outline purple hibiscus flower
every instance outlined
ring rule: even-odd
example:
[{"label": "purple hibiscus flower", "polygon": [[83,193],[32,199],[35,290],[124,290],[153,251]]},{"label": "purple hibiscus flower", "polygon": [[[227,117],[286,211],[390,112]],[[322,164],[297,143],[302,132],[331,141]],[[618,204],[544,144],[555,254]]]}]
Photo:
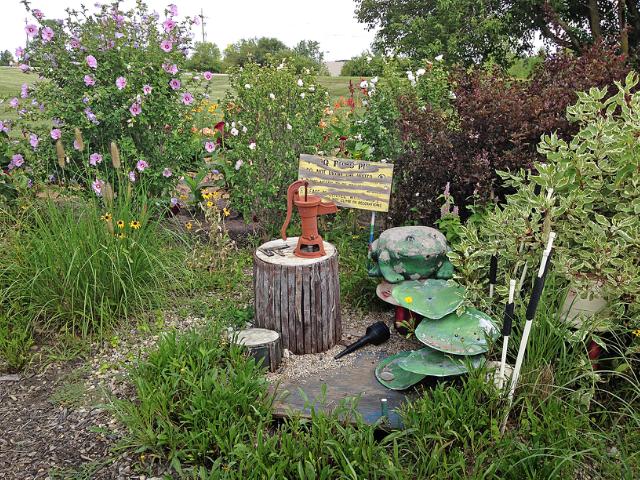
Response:
[{"label": "purple hibiscus flower", "polygon": [[140,160],[136,163],[136,167],[138,171],[142,172],[147,168],[149,167],[148,163],[144,160]]},{"label": "purple hibiscus flower", "polygon": [[121,90],[125,88],[127,84],[127,81],[125,77],[120,76],[120,77],[117,78],[115,83],[118,89]]},{"label": "purple hibiscus flower", "polygon": [[194,99],[191,93],[189,92],[185,92],[182,96],[182,102],[186,105],[190,105],[193,103]]},{"label": "purple hibiscus flower", "polygon": [[31,133],[33,134],[30,134],[30,144],[34,150],[38,147],[39,143],[39,137],[35,134]]},{"label": "purple hibiscus flower", "polygon": [[181,84],[181,83],[179,80],[174,78],[170,80],[169,84],[172,89],[177,90],[180,88]]},{"label": "purple hibiscus flower", "polygon": [[171,15],[172,16],[177,16],[178,14],[178,10],[176,5],[175,4],[172,4],[168,5],[168,7],[169,11]]},{"label": "purple hibiscus flower", "polygon": [[146,84],[147,85],[144,85],[142,89],[145,96],[151,93],[152,91],[152,87],[150,85]]},{"label": "purple hibiscus flower", "polygon": [[23,98],[23,99],[28,97],[28,86],[26,83],[21,85],[21,98]]},{"label": "purple hibiscus flower", "polygon": [[84,82],[86,86],[94,86],[95,84],[95,80],[92,76],[88,75],[85,75],[84,78]]},{"label": "purple hibiscus flower", "polygon": [[163,25],[165,32],[169,33],[170,32],[175,28],[176,24],[176,22],[175,21],[171,19],[168,19],[163,22]]},{"label": "purple hibiscus flower", "polygon": [[164,168],[162,175],[166,178],[168,178],[172,176],[172,172],[171,169],[167,168]]},{"label": "purple hibiscus flower", "polygon": [[105,184],[105,182],[104,181],[97,178],[92,182],[92,188],[96,195],[98,196],[102,196],[102,190]]},{"label": "purple hibiscus flower", "polygon": [[50,135],[53,140],[57,140],[61,138],[61,130],[57,128],[51,130]]},{"label": "purple hibiscus flower", "polygon": [[128,177],[131,182],[135,182],[136,180],[136,175],[135,171],[131,171],[128,173]]},{"label": "purple hibiscus flower", "polygon": [[9,103],[12,108],[17,109],[19,105],[19,101],[17,97],[16,99],[15,97],[11,99]]},{"label": "purple hibiscus flower", "polygon": [[169,52],[172,50],[173,46],[172,42],[169,40],[163,40],[160,44],[160,48],[164,51],[168,53]]},{"label": "purple hibiscus flower", "polygon": [[39,20],[41,20],[44,16],[43,12],[41,10],[37,9],[33,9],[32,12],[35,18],[36,18]]},{"label": "purple hibiscus flower", "polygon": [[204,147],[205,145],[205,150],[210,153],[214,151],[215,149],[215,143],[211,141],[206,141]]},{"label": "purple hibiscus flower", "polygon": [[18,59],[21,59],[24,54],[24,49],[21,47],[17,47],[15,51],[15,54]]},{"label": "purple hibiscus flower", "polygon": [[25,31],[27,35],[29,38],[33,38],[37,35],[38,31],[38,27],[36,25],[30,24],[25,27]]},{"label": "purple hibiscus flower", "polygon": [[76,49],[80,48],[80,43],[78,39],[74,38],[73,37],[70,41],[70,46],[72,49]]},{"label": "purple hibiscus flower", "polygon": [[25,64],[20,64],[19,69],[24,73],[25,73],[30,70],[30,69],[29,65]]},{"label": "purple hibiscus flower", "polygon": [[205,80],[210,81],[212,79],[213,75],[210,71],[205,71],[203,74],[203,78],[204,76]]},{"label": "purple hibiscus flower", "polygon": [[89,158],[89,164],[93,166],[96,166],[102,162],[103,158],[101,154],[97,153],[92,153]]},{"label": "purple hibiscus flower", "polygon": [[136,116],[140,114],[142,110],[141,108],[141,104],[136,102],[132,104],[129,109],[130,113],[134,116]]},{"label": "purple hibiscus flower", "polygon": [[98,65],[98,63],[96,59],[93,55],[88,55],[86,58],[87,65],[91,68],[94,69],[96,69]]},{"label": "purple hibiscus flower", "polygon": [[47,26],[42,29],[41,33],[41,37],[44,43],[48,43],[52,40],[54,36],[54,30]]}]

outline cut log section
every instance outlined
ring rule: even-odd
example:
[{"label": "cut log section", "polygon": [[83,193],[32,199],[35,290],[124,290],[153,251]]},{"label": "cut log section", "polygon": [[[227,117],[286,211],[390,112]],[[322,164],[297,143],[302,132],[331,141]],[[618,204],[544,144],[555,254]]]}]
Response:
[{"label": "cut log section", "polygon": [[[298,240],[296,237],[285,240],[273,240],[262,245],[254,254],[255,326],[273,330],[281,333],[283,347],[296,354],[304,354],[324,352],[336,344],[341,338],[342,333],[340,309],[338,269],[338,255],[334,245],[324,241],[325,256],[318,258],[302,258],[292,255]],[[277,249],[286,245],[287,249]]]},{"label": "cut log section", "polygon": [[282,348],[281,337],[279,333],[271,330],[260,328],[250,328],[238,332],[235,338],[235,342],[246,347],[250,355],[255,358],[257,362],[263,361],[262,365],[269,368],[271,372],[276,371],[280,365],[282,357]]}]

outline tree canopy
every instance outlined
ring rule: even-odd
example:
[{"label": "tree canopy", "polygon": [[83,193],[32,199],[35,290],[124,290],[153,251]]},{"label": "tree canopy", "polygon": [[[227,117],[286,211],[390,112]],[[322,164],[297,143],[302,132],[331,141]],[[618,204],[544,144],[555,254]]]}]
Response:
[{"label": "tree canopy", "polygon": [[194,48],[194,52],[188,62],[188,68],[198,71],[209,71],[217,73],[221,72],[222,68],[222,59],[220,50],[216,44],[209,42],[197,42]]},{"label": "tree canopy", "polygon": [[431,58],[443,54],[447,62],[478,63],[491,59],[498,61],[509,58],[509,54],[520,54],[532,51],[536,36],[540,35],[547,44],[579,52],[592,43],[599,41],[618,44],[621,52],[627,54],[637,52],[640,46],[640,0],[357,0],[356,17],[370,29],[378,28],[375,43],[376,48],[418,58]]}]

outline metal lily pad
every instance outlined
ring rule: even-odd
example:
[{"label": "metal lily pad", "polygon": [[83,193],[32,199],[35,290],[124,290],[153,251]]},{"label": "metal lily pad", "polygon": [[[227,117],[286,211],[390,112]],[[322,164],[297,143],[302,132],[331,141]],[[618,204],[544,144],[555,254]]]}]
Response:
[{"label": "metal lily pad", "polygon": [[422,321],[415,330],[416,337],[424,344],[434,349],[447,353],[458,355],[477,355],[488,351],[487,336],[494,340],[499,337],[499,330],[491,318],[484,313],[473,308],[468,308],[460,316],[454,312],[440,319]]},{"label": "metal lily pad", "polygon": [[411,352],[408,356],[398,361],[398,367],[414,374],[421,374],[427,376],[444,377],[460,375],[467,373],[469,364],[474,368],[480,367],[485,360],[485,355],[478,355],[467,357],[452,355],[426,347],[419,350]]},{"label": "metal lily pad", "polygon": [[464,287],[457,285],[450,285],[446,280],[434,279],[428,279],[421,281],[407,281],[398,285],[392,290],[392,294],[396,301],[402,306],[421,315],[430,319],[439,319],[454,311],[463,303],[465,291]]},{"label": "metal lily pad", "polygon": [[413,373],[399,367],[398,362],[408,356],[411,352],[405,351],[385,358],[377,365],[375,372],[376,377],[381,384],[390,389],[395,390],[403,390],[408,388],[421,381],[426,375]]},{"label": "metal lily pad", "polygon": [[390,304],[395,306],[399,306],[399,304],[392,295],[392,290],[398,285],[389,283],[383,280],[376,288],[376,293],[379,298],[384,301]]}]

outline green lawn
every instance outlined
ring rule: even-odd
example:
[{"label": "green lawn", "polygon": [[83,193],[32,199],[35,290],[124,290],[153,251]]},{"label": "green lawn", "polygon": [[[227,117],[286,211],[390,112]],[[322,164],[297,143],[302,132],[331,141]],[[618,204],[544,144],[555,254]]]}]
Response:
[{"label": "green lawn", "polygon": [[[12,67],[0,67],[0,98],[10,98],[19,94],[22,83],[34,84],[37,79],[37,75],[32,73],[28,74],[23,74],[19,69]],[[349,95],[349,81],[351,78],[356,86],[360,81],[360,77],[340,77],[320,76],[317,81],[328,90],[332,99]],[[211,82],[213,86],[211,95],[212,99],[218,99],[223,98],[229,86],[228,76],[224,75],[216,75]]]}]

